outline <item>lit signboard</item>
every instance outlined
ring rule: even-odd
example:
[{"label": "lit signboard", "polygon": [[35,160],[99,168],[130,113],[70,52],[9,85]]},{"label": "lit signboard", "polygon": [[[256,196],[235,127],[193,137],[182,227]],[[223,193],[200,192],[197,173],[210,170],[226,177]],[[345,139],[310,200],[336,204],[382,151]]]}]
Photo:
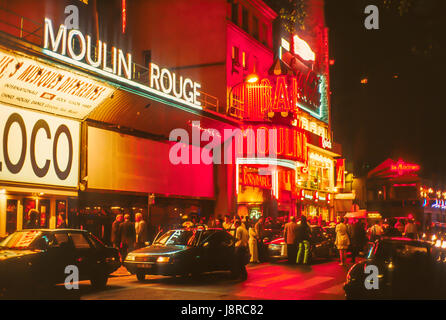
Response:
[{"label": "lit signboard", "polygon": [[87,77],[52,66],[42,61],[11,53],[0,48],[0,101],[10,104],[55,114],[79,119],[83,119],[102,102],[112,94],[113,89],[101,83]]},{"label": "lit signboard", "polygon": [[[54,58],[91,71],[95,73],[108,78],[113,81],[118,81],[137,88],[148,93],[190,106],[197,109],[201,109],[200,96],[200,84],[189,79],[178,75],[166,68],[161,68],[154,63],[150,63],[150,66],[148,83],[141,83],[134,80],[135,78],[132,57],[129,53],[125,54],[121,49],[111,46],[100,40],[93,44],[90,35],[85,36],[81,31],[73,29],[69,30],[62,24],[59,28],[56,34],[50,19],[46,18],[44,29],[44,53]],[[76,41],[80,46],[73,45]]]},{"label": "lit signboard", "polygon": [[0,104],[0,180],[5,181],[69,187],[78,187],[79,165],[80,133],[80,122],[32,111]]},{"label": "lit signboard", "polygon": [[271,189],[272,185],[272,179],[271,175],[260,175],[258,172],[258,168],[254,168],[245,166],[242,166],[240,181],[240,185],[251,186],[266,189]]},{"label": "lit signboard", "polygon": [[405,174],[409,174],[420,170],[420,166],[417,164],[415,164],[407,163],[401,160],[400,160],[394,164],[391,165],[390,170],[397,173],[397,174],[401,176]]}]

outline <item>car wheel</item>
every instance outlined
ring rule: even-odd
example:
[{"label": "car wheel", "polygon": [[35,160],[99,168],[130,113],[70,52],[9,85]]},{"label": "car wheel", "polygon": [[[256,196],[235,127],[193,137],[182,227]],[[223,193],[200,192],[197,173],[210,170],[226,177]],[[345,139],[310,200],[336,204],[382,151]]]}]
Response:
[{"label": "car wheel", "polygon": [[143,282],[141,281],[145,281],[146,275],[145,273],[138,271],[140,272],[136,272],[136,276],[138,281]]},{"label": "car wheel", "polygon": [[108,279],[108,276],[106,275],[98,275],[100,276],[96,276],[90,280],[90,281],[92,285],[95,289],[103,289],[106,287]]}]

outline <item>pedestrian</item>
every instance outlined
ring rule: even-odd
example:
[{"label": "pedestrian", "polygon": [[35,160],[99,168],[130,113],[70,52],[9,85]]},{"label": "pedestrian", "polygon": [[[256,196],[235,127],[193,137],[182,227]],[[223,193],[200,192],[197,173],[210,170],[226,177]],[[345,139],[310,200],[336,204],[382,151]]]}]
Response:
[{"label": "pedestrian", "polygon": [[264,236],[265,232],[264,223],[264,218],[262,217],[261,216],[255,225],[255,229],[256,233],[258,236],[258,246],[259,260],[262,262],[266,261],[265,252],[265,247],[263,241]]},{"label": "pedestrian", "polygon": [[400,231],[395,227],[395,223],[394,219],[390,219],[388,226],[384,231],[383,234],[383,236],[390,237],[401,237],[402,235]]},{"label": "pedestrian", "polygon": [[346,227],[347,218],[342,218],[340,223],[337,225],[335,230],[336,232],[336,237],[335,244],[338,250],[339,250],[340,258],[340,264],[338,265],[345,265],[346,256],[346,252],[350,244],[350,240],[347,231],[347,225]]},{"label": "pedestrian", "polygon": [[258,256],[258,245],[257,247],[258,236],[253,226],[250,226],[249,229],[248,233],[249,235],[249,249],[251,257],[250,262],[251,263],[258,263],[260,262]]},{"label": "pedestrian", "polygon": [[119,230],[121,242],[120,249],[121,247],[121,256],[123,261],[124,261],[127,255],[127,253],[133,250],[135,242],[135,228],[134,224],[130,221],[130,215],[125,213],[124,218],[124,222],[120,224]]},{"label": "pedestrian", "polygon": [[355,263],[356,258],[359,254],[359,253],[364,247],[367,241],[367,239],[364,225],[362,223],[360,220],[356,220],[352,227],[351,232],[351,236],[350,240],[351,244],[351,259],[352,263]]},{"label": "pedestrian", "polygon": [[394,225],[397,230],[398,230],[400,234],[403,234],[405,229],[405,227],[403,223],[402,223],[400,219],[398,219],[397,223]]},{"label": "pedestrian", "polygon": [[28,219],[25,224],[25,229],[29,229],[38,228],[39,226],[39,212],[35,209],[31,209],[28,213]]},{"label": "pedestrian", "polygon": [[304,264],[308,264],[310,256],[310,246],[311,230],[309,225],[308,225],[306,217],[302,215],[300,222],[297,226],[296,239],[298,243],[298,250],[296,262],[298,264],[302,263]]},{"label": "pedestrian", "polygon": [[404,236],[407,238],[416,239],[417,237],[417,228],[415,224],[413,219],[410,219],[406,225],[404,229]]},{"label": "pedestrian", "polygon": [[135,223],[136,243],[136,248],[141,248],[145,246],[145,244],[148,240],[148,231],[147,224],[143,219],[143,217],[141,213],[137,213],[135,216]]},{"label": "pedestrian", "polygon": [[60,211],[58,215],[56,228],[60,229],[67,228],[67,226],[65,218],[65,213],[62,211]]},{"label": "pedestrian", "polygon": [[241,276],[242,280],[247,280],[247,275],[246,264],[251,259],[247,258],[249,254],[248,244],[249,240],[249,236],[248,232],[241,223],[241,222],[238,218],[234,223],[236,228],[235,237],[236,241],[235,246],[236,260],[237,258],[236,264],[237,272],[239,276]]},{"label": "pedestrian", "polygon": [[123,216],[122,214],[118,214],[115,219],[116,220],[112,223],[111,240],[112,246],[118,249],[120,248],[120,240],[121,240],[119,231],[120,231],[119,227],[123,220]]},{"label": "pedestrian", "polygon": [[223,229],[229,232],[230,232],[232,227],[232,223],[229,215],[225,215],[224,220],[224,222],[222,224]]},{"label": "pedestrian", "polygon": [[297,240],[296,236],[297,230],[297,226],[295,216],[292,216],[289,218],[289,222],[285,224],[284,229],[284,234],[283,232],[285,242],[287,247],[287,253],[288,263],[293,265],[296,261],[297,255]]},{"label": "pedestrian", "polygon": [[380,238],[383,234],[384,233],[383,229],[379,224],[378,220],[376,220],[374,224],[369,228],[367,232],[369,235],[370,242],[374,242]]}]

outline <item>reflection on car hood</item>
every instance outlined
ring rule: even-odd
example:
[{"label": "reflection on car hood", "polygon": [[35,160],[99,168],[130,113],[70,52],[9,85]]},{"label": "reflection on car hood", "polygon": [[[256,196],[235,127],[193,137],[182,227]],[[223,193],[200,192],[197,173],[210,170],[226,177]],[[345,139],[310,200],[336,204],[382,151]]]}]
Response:
[{"label": "reflection on car hood", "polygon": [[26,250],[15,250],[7,249],[4,249],[0,250],[0,261],[10,259],[24,256],[29,255],[31,255],[39,253],[38,251]]},{"label": "reflection on car hood", "polygon": [[278,245],[286,243],[285,242],[283,237],[279,237],[281,238],[278,238],[268,243],[269,244],[274,244]]},{"label": "reflection on car hood", "polygon": [[146,254],[150,255],[163,254],[173,254],[181,251],[185,251],[187,248],[186,246],[182,246],[166,245],[168,246],[162,245],[152,245],[147,247],[145,247],[134,251],[131,253],[140,254]]}]

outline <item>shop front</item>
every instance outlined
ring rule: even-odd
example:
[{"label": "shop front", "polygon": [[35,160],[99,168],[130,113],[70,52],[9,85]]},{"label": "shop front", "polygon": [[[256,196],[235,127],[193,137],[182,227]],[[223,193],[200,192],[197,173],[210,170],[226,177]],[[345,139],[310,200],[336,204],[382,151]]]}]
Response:
[{"label": "shop front", "polygon": [[77,190],[79,171],[80,123],[74,120],[53,116],[0,103],[0,133],[1,137],[0,160],[0,238],[17,230],[34,227],[41,228],[56,228],[63,221],[67,222],[69,207],[78,196]]}]

